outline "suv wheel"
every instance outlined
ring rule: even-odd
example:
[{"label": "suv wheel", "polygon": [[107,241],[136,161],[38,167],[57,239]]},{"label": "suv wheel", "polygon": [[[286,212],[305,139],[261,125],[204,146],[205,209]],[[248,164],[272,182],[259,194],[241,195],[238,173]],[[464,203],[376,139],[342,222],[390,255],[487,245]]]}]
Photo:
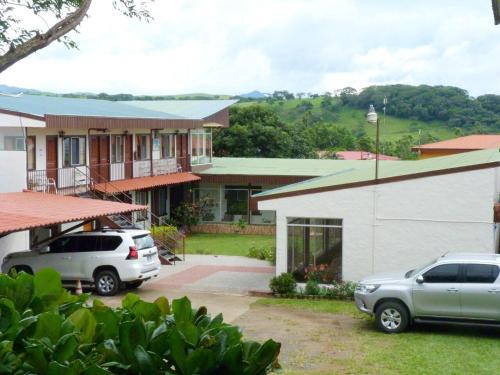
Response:
[{"label": "suv wheel", "polygon": [[104,270],[98,272],[95,278],[95,287],[98,294],[102,296],[111,296],[116,294],[119,289],[120,282],[118,276],[115,271],[109,270]]},{"label": "suv wheel", "polygon": [[376,319],[379,329],[386,333],[399,333],[403,331],[407,328],[409,321],[408,313],[405,307],[401,303],[395,302],[385,302],[378,307],[376,311]]}]

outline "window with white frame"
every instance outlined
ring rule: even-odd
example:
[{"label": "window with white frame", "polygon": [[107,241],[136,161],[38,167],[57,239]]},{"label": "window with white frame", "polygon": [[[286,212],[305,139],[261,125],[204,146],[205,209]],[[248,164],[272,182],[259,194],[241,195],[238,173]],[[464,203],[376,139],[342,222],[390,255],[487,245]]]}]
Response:
[{"label": "window with white frame", "polygon": [[4,150],[9,151],[24,151],[25,149],[25,141],[24,137],[14,136],[5,136],[4,139]]},{"label": "window with white frame", "polygon": [[171,158],[175,157],[175,135],[173,134],[161,134],[161,158],[164,159]]},{"label": "window with white frame", "polygon": [[203,164],[207,164],[211,163],[212,155],[212,135],[210,131],[203,129],[196,129],[191,132],[191,164],[194,165]]},{"label": "window with white frame", "polygon": [[111,162],[114,163],[122,163],[124,160],[124,137],[121,135],[112,135],[111,138]]},{"label": "window with white frame", "polygon": [[63,166],[66,167],[84,165],[86,164],[86,136],[69,136],[63,138]]}]

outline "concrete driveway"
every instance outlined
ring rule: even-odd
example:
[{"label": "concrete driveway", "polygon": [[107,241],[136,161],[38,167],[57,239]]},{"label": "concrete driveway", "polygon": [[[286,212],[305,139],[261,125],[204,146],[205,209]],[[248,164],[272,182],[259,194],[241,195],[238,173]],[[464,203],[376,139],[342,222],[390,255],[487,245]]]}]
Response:
[{"label": "concrete driveway", "polygon": [[[133,292],[141,296],[144,300],[152,301],[160,296],[165,296],[170,300],[186,296],[190,298],[194,307],[205,305],[213,315],[222,312],[226,321],[231,322],[249,310],[249,305],[257,299],[248,295],[248,291],[268,291],[268,283],[275,273],[275,268],[265,261],[236,256],[192,255],[186,255],[186,260],[171,266],[163,266],[158,278],[147,282]],[[99,297],[107,304],[113,306],[119,305],[122,298],[127,292],[125,291],[114,297]]]}]

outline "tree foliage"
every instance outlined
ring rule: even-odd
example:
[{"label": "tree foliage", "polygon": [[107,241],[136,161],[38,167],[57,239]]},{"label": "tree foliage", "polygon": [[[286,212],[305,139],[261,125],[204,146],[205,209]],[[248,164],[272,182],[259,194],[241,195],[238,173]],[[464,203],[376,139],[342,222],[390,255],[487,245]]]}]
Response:
[{"label": "tree foliage", "polygon": [[377,108],[382,108],[384,96],[388,98],[387,114],[402,118],[426,121],[444,121],[452,128],[462,128],[466,130],[472,130],[478,124],[482,124],[482,131],[488,131],[492,132],[500,130],[500,96],[488,94],[474,98],[470,97],[466,90],[460,88],[448,86],[434,86],[422,85],[418,86],[402,85],[389,85],[385,86],[371,86],[359,93],[348,91],[340,94],[343,104],[354,108],[367,109],[371,103]]},{"label": "tree foliage", "polygon": [[[0,73],[17,62],[57,40],[62,42],[69,48],[76,48],[77,45],[67,34],[76,28],[87,14],[93,0],[0,0]],[[146,6],[149,1],[125,0],[112,0],[113,5],[117,11],[129,17],[148,20],[152,19]]]}]

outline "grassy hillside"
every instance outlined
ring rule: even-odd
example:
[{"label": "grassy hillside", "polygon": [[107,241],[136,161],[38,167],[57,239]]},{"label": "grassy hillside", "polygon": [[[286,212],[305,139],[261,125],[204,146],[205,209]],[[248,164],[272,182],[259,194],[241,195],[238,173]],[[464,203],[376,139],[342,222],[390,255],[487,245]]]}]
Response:
[{"label": "grassy hillside", "polygon": [[[366,122],[365,111],[341,105],[338,99],[332,99],[332,105],[326,107],[321,105],[323,98],[319,98],[303,99],[294,99],[283,101],[275,101],[271,102],[263,101],[258,101],[240,102],[235,106],[248,106],[256,103],[273,108],[279,116],[280,120],[287,124],[297,124],[304,121],[309,121],[317,123],[327,123],[347,128],[355,132],[359,132],[363,130],[369,137],[375,137],[375,126]],[[453,138],[457,136],[453,130],[446,126],[445,122],[433,121],[427,122],[416,120],[403,119],[391,116],[386,116],[385,123],[381,110],[379,111],[381,130],[381,140],[394,141],[406,135],[412,135],[415,140],[418,140],[420,130],[422,135],[427,133],[440,140]]]}]

